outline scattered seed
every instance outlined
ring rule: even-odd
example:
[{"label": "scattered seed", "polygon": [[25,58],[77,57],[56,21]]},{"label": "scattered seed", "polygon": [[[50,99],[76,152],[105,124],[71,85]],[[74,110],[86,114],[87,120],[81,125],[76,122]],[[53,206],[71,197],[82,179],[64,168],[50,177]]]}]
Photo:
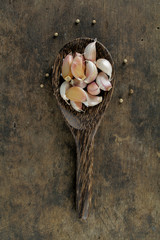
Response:
[{"label": "scattered seed", "polygon": [[123,99],[121,97],[119,100],[120,105],[121,104],[123,103]]},{"label": "scattered seed", "polygon": [[54,34],[54,37],[58,37],[58,33],[56,31]]},{"label": "scattered seed", "polygon": [[92,24],[96,24],[96,20],[94,18],[92,21]]},{"label": "scattered seed", "polygon": [[130,88],[129,93],[131,96],[134,92],[134,90],[132,89],[131,90]]},{"label": "scattered seed", "polygon": [[45,86],[42,84],[40,84],[40,87],[43,88]]},{"label": "scattered seed", "polygon": [[76,21],[76,24],[78,24],[80,23],[80,19],[76,19],[75,23]]},{"label": "scattered seed", "polygon": [[49,73],[46,73],[45,76],[47,79],[49,77]]},{"label": "scattered seed", "polygon": [[126,59],[124,59],[123,62],[125,64],[129,61]]}]

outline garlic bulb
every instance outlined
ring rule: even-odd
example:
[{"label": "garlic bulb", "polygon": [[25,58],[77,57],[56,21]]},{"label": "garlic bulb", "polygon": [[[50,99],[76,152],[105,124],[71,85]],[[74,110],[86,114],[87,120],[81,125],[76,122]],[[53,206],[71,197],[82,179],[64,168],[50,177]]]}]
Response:
[{"label": "garlic bulb", "polygon": [[95,61],[96,61],[96,39],[95,41],[87,45],[84,51],[84,56],[86,60]]},{"label": "garlic bulb", "polygon": [[70,54],[69,54],[64,58],[62,66],[62,74],[63,78],[67,81],[70,81],[71,80],[73,76],[71,70],[71,66],[73,61],[73,57],[71,52]]},{"label": "garlic bulb", "polygon": [[91,106],[95,106],[99,104],[101,101],[102,103],[102,96],[93,96],[88,93],[87,94],[87,101],[83,102],[83,104],[87,107]]},{"label": "garlic bulb", "polygon": [[66,97],[72,101],[77,102],[85,102],[87,99],[86,93],[82,88],[75,86],[70,88],[66,91]]},{"label": "garlic bulb", "polygon": [[66,91],[71,87],[69,83],[70,82],[65,81],[61,84],[60,89],[60,93],[61,97],[65,100],[67,104],[70,104],[66,101],[70,100],[66,97]]},{"label": "garlic bulb", "polygon": [[89,94],[94,95],[98,95],[100,93],[100,89],[98,85],[94,82],[90,83],[87,87],[87,90]]},{"label": "garlic bulb", "polygon": [[91,61],[86,60],[86,80],[85,78],[84,82],[89,83],[93,82],[96,78],[98,73],[96,65]]},{"label": "garlic bulb", "polygon": [[76,55],[74,59],[73,60],[71,67],[71,71],[74,77],[79,80],[84,80],[86,77],[84,71],[85,73],[85,65],[84,58],[82,54],[76,53]]},{"label": "garlic bulb", "polygon": [[112,72],[112,68],[111,64],[108,60],[104,59],[100,58],[102,59],[98,59],[96,62],[97,67],[105,73],[111,78]]},{"label": "garlic bulb", "polygon": [[70,82],[72,86],[77,86],[83,88],[84,88],[88,85],[83,81],[81,81],[76,79],[72,79],[71,82]]},{"label": "garlic bulb", "polygon": [[74,110],[76,110],[78,112],[82,112],[83,111],[82,108],[82,104],[83,103],[79,102],[70,101],[70,103]]},{"label": "garlic bulb", "polygon": [[108,76],[103,72],[100,72],[97,77],[96,80],[96,82],[100,89],[104,91],[109,91],[112,87],[111,81],[110,83]]}]

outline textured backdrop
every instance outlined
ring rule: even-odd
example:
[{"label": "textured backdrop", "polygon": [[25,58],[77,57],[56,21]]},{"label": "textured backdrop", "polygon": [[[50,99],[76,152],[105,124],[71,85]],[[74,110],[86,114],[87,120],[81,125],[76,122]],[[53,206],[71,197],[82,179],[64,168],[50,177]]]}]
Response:
[{"label": "textured backdrop", "polygon": [[[1,36],[0,47],[1,111],[2,138],[0,168],[0,240],[7,240],[99,240],[138,240],[160,240],[160,168],[158,160],[160,156],[160,149],[158,149],[158,123],[159,119],[158,84],[158,78],[160,78],[160,67],[159,62],[160,50],[159,46],[160,40],[160,5],[159,0],[104,0],[96,1],[70,0],[66,1],[50,0],[0,0],[0,32]],[[56,54],[63,45],[75,37],[96,37],[108,48],[112,55],[116,66],[116,85],[112,100],[95,137],[93,193],[92,210],[88,222],[84,223],[78,220],[75,210],[75,185],[76,153],[74,139],[65,123],[52,92],[51,83],[51,78],[45,78],[45,73],[50,72]],[[134,88],[134,94],[130,97],[128,93],[130,88]],[[125,57],[129,61],[125,66],[121,65]],[[123,105],[118,103],[119,96],[124,99]],[[93,18],[97,21],[96,25],[90,26]],[[80,24],[74,25],[77,18],[81,20]],[[54,32],[58,32],[59,36],[53,39]],[[44,84],[44,88],[40,88],[40,84]]]}]

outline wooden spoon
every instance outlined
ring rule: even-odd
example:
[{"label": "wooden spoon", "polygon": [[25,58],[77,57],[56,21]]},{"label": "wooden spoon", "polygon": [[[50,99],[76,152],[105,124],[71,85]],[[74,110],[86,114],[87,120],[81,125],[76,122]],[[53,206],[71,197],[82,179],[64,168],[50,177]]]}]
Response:
[{"label": "wooden spoon", "polygon": [[[63,59],[67,54],[76,52],[83,53],[85,48],[89,43],[94,41],[94,39],[86,38],[78,38],[66,44],[59,52],[55,60],[53,68],[53,74],[52,83],[55,97],[66,121],[74,137],[76,143],[77,149],[77,160],[76,183],[76,207],[78,212],[79,218],[83,219],[87,219],[91,202],[92,194],[92,181],[93,159],[93,147],[94,137],[98,127],[101,119],[110,101],[113,92],[113,88],[108,92],[103,92],[103,101],[99,105],[92,107],[86,108],[85,106],[85,111],[80,113],[73,110],[71,106],[67,105],[60,95],[60,84],[64,81],[61,75],[61,70]],[[113,69],[112,78],[112,85],[114,88],[114,66],[112,58],[109,52],[101,43],[96,41],[97,58],[104,58],[110,61]]]}]

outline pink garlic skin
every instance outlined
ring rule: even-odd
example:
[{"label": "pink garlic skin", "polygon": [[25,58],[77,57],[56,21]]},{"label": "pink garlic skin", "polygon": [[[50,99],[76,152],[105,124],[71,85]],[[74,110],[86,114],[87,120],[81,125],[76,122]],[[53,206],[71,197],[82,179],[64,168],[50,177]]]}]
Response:
[{"label": "pink garlic skin", "polygon": [[94,82],[90,83],[87,87],[87,90],[89,94],[94,95],[98,95],[100,93],[100,89],[98,85]]},{"label": "pink garlic skin", "polygon": [[86,60],[89,60],[94,62],[95,60],[96,62],[96,41],[92,42],[86,46],[86,47],[84,51],[84,56]]},{"label": "pink garlic skin", "polygon": [[96,80],[96,82],[100,89],[104,91],[109,91],[112,87],[111,81],[110,83],[108,76],[103,72],[100,72],[97,77]]},{"label": "pink garlic skin", "polygon": [[86,60],[86,80],[85,78],[84,82],[89,83],[93,82],[96,78],[98,73],[96,65],[91,61]]}]

